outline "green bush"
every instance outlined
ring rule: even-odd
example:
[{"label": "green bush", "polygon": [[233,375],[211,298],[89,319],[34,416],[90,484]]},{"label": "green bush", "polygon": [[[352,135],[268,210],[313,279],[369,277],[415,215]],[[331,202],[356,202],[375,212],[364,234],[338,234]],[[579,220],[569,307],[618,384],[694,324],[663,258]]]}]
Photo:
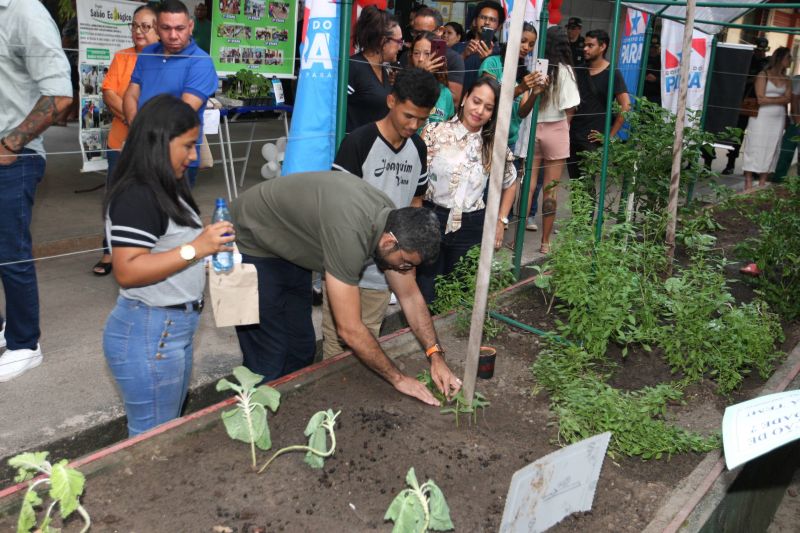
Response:
[{"label": "green bush", "polygon": [[763,197],[772,204],[768,209],[762,209],[759,205],[745,213],[759,229],[758,237],[748,239],[737,248],[737,253],[743,260],[755,262],[762,272],[761,276],[749,280],[763,299],[777,312],[789,321],[800,317],[800,247],[800,178],[796,176],[787,179],[784,188],[771,188]]},{"label": "green bush", "polygon": [[[463,335],[470,331],[472,307],[474,301],[478,266],[480,255],[480,246],[476,245],[468,251],[466,255],[460,258],[453,271],[445,276],[437,276],[435,283],[436,298],[430,307],[433,314],[440,314],[456,310],[456,332]],[[489,284],[489,297],[487,303],[487,313],[495,307],[496,293],[501,290],[513,284],[516,280],[513,271],[512,257],[508,250],[500,250],[495,255],[492,262]],[[487,316],[484,321],[483,330],[483,336],[486,341],[495,337],[502,331],[503,327],[501,323]]]}]

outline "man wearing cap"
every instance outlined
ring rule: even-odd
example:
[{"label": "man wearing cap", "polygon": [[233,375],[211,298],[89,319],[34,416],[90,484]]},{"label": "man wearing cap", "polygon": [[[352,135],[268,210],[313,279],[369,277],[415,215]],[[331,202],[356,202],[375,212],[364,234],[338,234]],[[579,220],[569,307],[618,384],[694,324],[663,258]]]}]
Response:
[{"label": "man wearing cap", "polygon": [[573,66],[584,66],[584,39],[581,35],[582,25],[582,19],[578,17],[570,17],[566,27],[573,59]]}]

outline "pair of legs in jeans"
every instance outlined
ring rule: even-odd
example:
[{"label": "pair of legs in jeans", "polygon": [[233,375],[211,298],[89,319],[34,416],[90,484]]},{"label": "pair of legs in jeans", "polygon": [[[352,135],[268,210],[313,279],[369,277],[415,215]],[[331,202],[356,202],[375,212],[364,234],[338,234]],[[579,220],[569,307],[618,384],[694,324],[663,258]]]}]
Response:
[{"label": "pair of legs in jeans", "polygon": [[[0,165],[0,266],[0,273],[6,301],[6,320],[5,337],[8,350],[27,349],[36,350],[40,336],[38,287],[35,268],[32,258],[32,241],[30,231],[33,204],[37,186],[44,174],[45,162],[44,157],[29,149],[25,149],[11,165]],[[0,327],[4,318],[0,314]]]},{"label": "pair of legs in jeans", "polygon": [[200,312],[191,310],[148,306],[140,301],[120,296],[106,323],[103,338],[103,346],[106,360],[123,396],[128,423],[129,436],[134,436],[179,416],[187,393],[192,369],[193,347],[193,337],[198,325]]},{"label": "pair of legs in jeans", "polygon": [[256,268],[258,280],[260,324],[235,327],[243,356],[243,365],[256,374],[263,375],[266,381],[270,381],[305,367],[313,363],[316,349],[316,337],[312,320],[312,299],[311,272],[288,261],[278,258],[263,258],[243,254],[243,263],[253,264]]},{"label": "pair of legs in jeans", "polygon": [[432,209],[438,218],[441,238],[440,252],[436,261],[429,265],[425,265],[417,268],[417,283],[423,296],[428,304],[432,303],[435,298],[435,276],[440,275],[446,275],[453,271],[460,258],[464,256],[472,247],[481,243],[485,213],[484,209],[468,213],[462,213],[461,227],[456,231],[445,234],[445,229],[450,210],[435,205],[426,201],[424,207]]}]

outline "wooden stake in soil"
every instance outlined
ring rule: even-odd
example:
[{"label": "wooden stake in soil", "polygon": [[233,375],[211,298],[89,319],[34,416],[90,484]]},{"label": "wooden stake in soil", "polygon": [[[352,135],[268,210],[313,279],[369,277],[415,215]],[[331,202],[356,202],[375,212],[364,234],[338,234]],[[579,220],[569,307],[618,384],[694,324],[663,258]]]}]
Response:
[{"label": "wooden stake in soil", "polygon": [[498,115],[493,147],[492,161],[481,246],[481,251],[476,278],[475,300],[473,307],[463,383],[464,398],[470,406],[473,400],[483,328],[486,312],[490,273],[494,252],[494,243],[499,211],[502,182],[506,160],[506,154],[510,119],[516,78],[518,59],[526,2],[519,1],[514,4],[511,16],[511,22],[501,84],[500,99],[498,106]]},{"label": "wooden stake in soil", "polygon": [[692,39],[694,27],[696,0],[687,0],[681,62],[679,74],[680,79],[677,110],[676,115],[676,127],[670,182],[668,206],[668,224],[666,230],[667,260],[667,275],[671,277],[675,248],[675,239],[677,219],[677,213],[682,157],[682,147],[683,143],[688,85],[688,77],[692,47]]}]

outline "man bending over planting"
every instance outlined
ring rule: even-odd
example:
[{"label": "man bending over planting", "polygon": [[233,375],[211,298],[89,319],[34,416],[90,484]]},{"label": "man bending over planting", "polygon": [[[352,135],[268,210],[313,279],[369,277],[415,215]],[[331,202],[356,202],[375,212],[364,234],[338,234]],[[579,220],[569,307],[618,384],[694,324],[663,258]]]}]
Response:
[{"label": "man bending over planting", "polygon": [[359,281],[366,266],[373,262],[385,273],[389,287],[396,295],[414,334],[425,349],[431,365],[431,374],[438,388],[448,396],[458,391],[462,383],[447,366],[429,313],[415,280],[416,267],[436,258],[440,242],[437,218],[429,210],[410,207],[398,209],[387,195],[360,178],[344,172],[326,171],[293,174],[264,182],[247,190],[232,205],[232,215],[243,262],[255,264],[258,276],[260,324],[236,327],[245,367],[271,380],[312,364],[315,352],[315,336],[311,316],[311,271],[325,271],[328,298],[338,334],[358,358],[398,390],[431,405],[439,403],[422,383],[402,373],[383,351],[376,339],[362,322]]}]

